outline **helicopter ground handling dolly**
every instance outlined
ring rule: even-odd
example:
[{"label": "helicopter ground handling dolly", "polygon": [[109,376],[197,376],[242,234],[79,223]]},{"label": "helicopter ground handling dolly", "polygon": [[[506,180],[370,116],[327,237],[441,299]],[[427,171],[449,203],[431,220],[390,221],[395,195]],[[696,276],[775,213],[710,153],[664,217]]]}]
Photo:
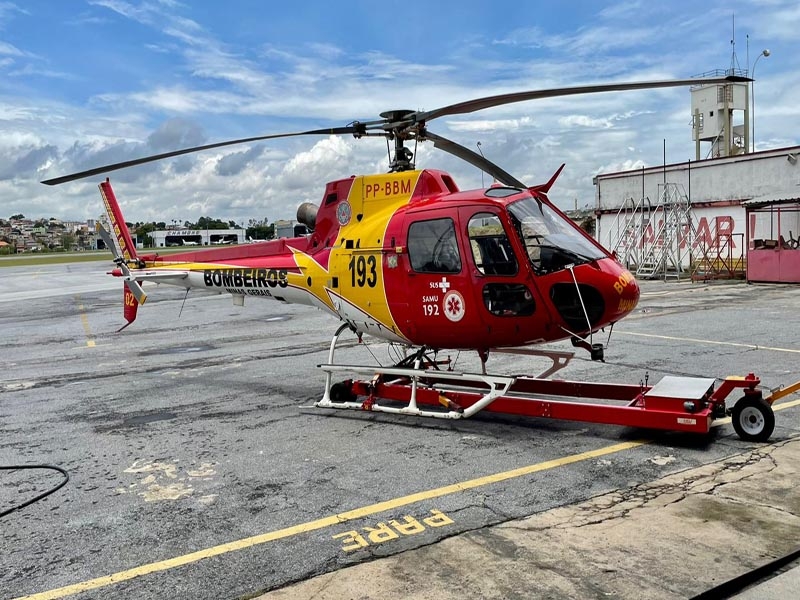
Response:
[{"label": "helicopter ground handling dolly", "polygon": [[[446,370],[450,360],[437,361],[423,348],[391,367],[334,364],[335,345],[344,327],[335,334],[331,344],[328,363],[319,366],[326,374],[324,397],[313,405],[320,408],[359,410],[444,419],[466,419],[481,411],[512,415],[588,422],[649,429],[707,434],[714,420],[731,416],[734,429],[742,440],[758,442],[767,441],[774,430],[775,420],[771,404],[778,399],[800,389],[800,382],[765,396],[759,388],[760,379],[753,374],[726,377],[718,386],[714,378],[666,376],[654,385],[615,384],[571,381],[521,375],[494,375],[483,373],[462,373]],[[553,366],[544,373],[548,375],[567,365],[572,353],[522,352],[527,354],[552,355]],[[332,384],[333,373],[343,372],[371,376],[363,380],[349,379]],[[729,407],[725,399],[737,388],[744,394]]]}]

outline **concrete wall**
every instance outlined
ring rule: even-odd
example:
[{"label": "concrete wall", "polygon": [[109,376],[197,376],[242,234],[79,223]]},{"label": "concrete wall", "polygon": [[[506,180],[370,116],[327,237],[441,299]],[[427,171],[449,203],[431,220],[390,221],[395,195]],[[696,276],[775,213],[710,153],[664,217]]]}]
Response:
[{"label": "concrete wall", "polygon": [[[602,211],[618,209],[627,198],[641,199],[644,186],[644,195],[655,201],[658,196],[658,185],[664,182],[682,185],[693,204],[731,200],[738,202],[760,196],[783,193],[792,190],[800,194],[800,164],[800,146],[754,153],[733,157],[688,162],[624,172],[599,175],[595,177],[595,208]],[[788,156],[797,156],[793,163]]]},{"label": "concrete wall", "polygon": [[[746,255],[745,243],[747,230],[745,210],[741,205],[742,201],[763,197],[800,197],[800,147],[791,147],[732,157],[668,165],[664,167],[654,167],[632,171],[599,175],[595,177],[596,195],[595,207],[597,218],[596,238],[606,247],[613,250],[619,235],[618,212],[627,199],[640,200],[644,194],[655,206],[663,190],[663,183],[676,184],[691,201],[696,237],[693,249],[701,248],[704,241],[707,248],[724,246],[724,234],[731,233],[732,256]],[[650,229],[651,237],[659,224],[655,222]]]},{"label": "concrete wall", "polygon": [[[702,252],[709,252],[709,257],[718,250],[724,251],[724,255],[737,258],[746,253],[746,218],[745,209],[739,205],[728,205],[724,206],[710,206],[692,209],[692,220],[695,232],[692,247],[692,258],[696,260],[702,257]],[[597,222],[596,239],[609,250],[613,250],[616,243],[617,234],[614,230],[616,226],[616,214],[607,213],[599,216]],[[651,242],[658,231],[661,216],[657,215],[657,221],[646,228],[640,248]],[[684,266],[688,266],[689,255],[688,250],[683,257]]]}]

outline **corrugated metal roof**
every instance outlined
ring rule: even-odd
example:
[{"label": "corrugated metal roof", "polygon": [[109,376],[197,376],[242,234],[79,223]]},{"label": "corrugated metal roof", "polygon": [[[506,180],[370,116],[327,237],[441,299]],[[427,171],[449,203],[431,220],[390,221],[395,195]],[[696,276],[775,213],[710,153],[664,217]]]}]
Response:
[{"label": "corrugated metal roof", "polygon": [[798,189],[785,191],[776,193],[757,196],[742,202],[742,206],[749,208],[755,208],[778,204],[785,204],[800,203],[800,186]]}]

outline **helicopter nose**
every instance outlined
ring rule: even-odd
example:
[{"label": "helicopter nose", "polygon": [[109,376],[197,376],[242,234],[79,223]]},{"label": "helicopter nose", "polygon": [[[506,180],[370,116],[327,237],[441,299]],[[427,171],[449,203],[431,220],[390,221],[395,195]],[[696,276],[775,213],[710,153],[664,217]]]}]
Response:
[{"label": "helicopter nose", "polygon": [[617,322],[635,309],[638,303],[640,292],[638,284],[632,274],[613,258],[599,260],[592,265],[583,265],[574,271],[575,283],[563,277],[563,272],[554,274],[562,277],[551,285],[549,295],[554,307],[570,331],[582,334],[590,330],[595,331]]},{"label": "helicopter nose", "polygon": [[613,282],[612,286],[614,291],[613,296],[616,297],[617,302],[609,305],[610,312],[609,321],[614,322],[626,316],[636,308],[640,297],[640,288],[634,276],[620,265],[616,274],[616,278]]}]

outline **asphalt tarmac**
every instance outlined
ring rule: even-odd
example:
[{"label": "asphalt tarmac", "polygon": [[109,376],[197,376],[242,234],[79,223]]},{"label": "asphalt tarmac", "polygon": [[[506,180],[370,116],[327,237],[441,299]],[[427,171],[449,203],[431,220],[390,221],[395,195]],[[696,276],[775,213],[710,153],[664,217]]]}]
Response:
[{"label": "asphalt tarmac", "polygon": [[[459,422],[424,421],[388,415],[327,411],[306,408],[321,396],[324,376],[315,366],[326,361],[329,342],[338,322],[313,309],[248,298],[245,307],[235,307],[228,296],[185,295],[181,289],[153,286],[136,322],[122,332],[122,284],[104,275],[105,263],[0,268],[0,465],[56,464],[70,472],[70,483],[52,495],[1,519],[0,598],[247,598],[275,589],[291,594],[289,585],[384,557],[404,557],[449,540],[564,509],[696,469],[729,462],[758,451],[761,445],[741,441],[726,422],[706,436],[657,433],[622,427],[485,415]],[[593,363],[579,352],[558,378],[626,383],[655,382],[665,375],[718,377],[756,373],[768,389],[800,380],[800,289],[792,286],[643,282],[643,298],[636,312],[614,329],[604,363]],[[0,512],[58,483],[58,473],[0,470]],[[336,356],[349,364],[392,363],[391,352],[382,342],[352,340]],[[800,437],[800,409],[793,405],[776,413],[775,445]],[[488,369],[502,373],[538,372],[545,366],[528,357],[493,355]],[[450,353],[464,371],[478,369],[477,357]],[[698,578],[697,591],[713,586],[712,572]],[[720,540],[720,554],[730,551],[728,537]],[[549,349],[568,350],[570,344],[553,344]],[[608,597],[599,585],[595,597]],[[351,597],[381,597],[352,592]]]}]

